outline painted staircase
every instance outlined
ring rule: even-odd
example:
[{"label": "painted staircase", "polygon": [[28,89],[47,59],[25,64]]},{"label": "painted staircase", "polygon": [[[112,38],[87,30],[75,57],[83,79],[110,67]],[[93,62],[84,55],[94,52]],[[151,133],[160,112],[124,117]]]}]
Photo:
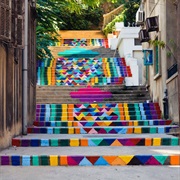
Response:
[{"label": "painted staircase", "polygon": [[[131,72],[129,68],[128,73],[124,73],[127,65],[122,63],[123,58],[108,58],[104,61],[103,58],[99,59],[82,59],[76,58],[70,59],[61,57],[58,61],[58,59],[37,64],[37,93],[36,118],[33,122],[33,125],[28,127],[28,135],[16,137],[12,139],[12,147],[4,151],[0,152],[0,165],[25,166],[105,166],[138,165],[180,165],[179,138],[167,134],[178,126],[174,125],[172,120],[166,120],[162,118],[161,110],[158,103],[146,101],[150,100],[144,87],[125,87],[123,82],[115,81],[115,77],[124,78]],[[135,98],[131,101],[136,92],[140,95]],[[143,95],[146,99],[139,99]],[[108,65],[103,67],[103,62]],[[104,76],[107,81],[102,81]],[[121,97],[126,96],[126,101]],[[74,79],[75,84],[72,83]],[[48,100],[46,102],[45,96]]]}]

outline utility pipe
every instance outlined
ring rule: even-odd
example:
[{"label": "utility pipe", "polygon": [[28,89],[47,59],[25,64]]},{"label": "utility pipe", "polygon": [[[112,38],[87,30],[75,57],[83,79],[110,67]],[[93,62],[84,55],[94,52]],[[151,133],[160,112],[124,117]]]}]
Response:
[{"label": "utility pipe", "polygon": [[22,132],[25,136],[27,134],[27,130],[28,114],[28,82],[28,0],[25,0],[25,10],[24,27],[24,47],[23,56],[22,73],[22,83],[23,81],[22,90],[23,95],[22,100]]}]

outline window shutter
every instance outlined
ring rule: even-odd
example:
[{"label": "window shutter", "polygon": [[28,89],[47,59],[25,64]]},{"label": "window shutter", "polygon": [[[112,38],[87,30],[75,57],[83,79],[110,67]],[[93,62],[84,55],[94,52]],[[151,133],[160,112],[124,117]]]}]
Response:
[{"label": "window shutter", "polygon": [[10,41],[11,39],[11,1],[7,0],[0,0],[0,20],[1,18],[0,25],[0,39],[7,40],[5,41]]},{"label": "window shutter", "polygon": [[23,46],[24,44],[24,27],[23,29],[24,23],[23,15],[24,9],[24,4],[22,0],[17,0],[17,20],[16,18],[17,28],[16,34],[17,42],[17,46]]}]

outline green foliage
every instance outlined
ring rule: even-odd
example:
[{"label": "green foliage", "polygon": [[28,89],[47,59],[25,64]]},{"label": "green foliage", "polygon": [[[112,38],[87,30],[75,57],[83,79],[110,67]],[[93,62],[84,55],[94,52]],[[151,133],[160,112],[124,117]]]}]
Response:
[{"label": "green foliage", "polygon": [[135,22],[136,13],[138,9],[140,4],[140,0],[129,0],[126,4],[125,2],[124,8],[125,8],[123,13],[124,15],[124,25],[127,26],[128,26],[128,23],[133,24],[131,23]]},{"label": "green foliage", "polygon": [[124,25],[127,26],[128,24],[128,22],[132,24],[132,23],[136,21],[135,20],[136,13],[139,7],[140,1],[141,0],[129,0],[128,2],[124,1],[125,2],[124,7],[124,9],[122,13],[114,18],[111,22],[107,24],[105,28],[103,30],[104,34],[107,36],[108,33],[112,33],[114,27],[116,22],[124,22]]},{"label": "green foliage", "polygon": [[59,15],[63,20],[64,18],[66,22],[64,23],[62,23],[61,30],[88,30],[92,27],[90,26],[98,26],[101,21],[103,14],[101,9],[96,7],[94,8],[89,7],[89,8],[82,10],[80,14],[75,12],[70,12],[68,13],[61,9],[61,13]]},{"label": "green foliage", "polygon": [[[51,51],[47,47],[57,41],[58,36],[57,31],[64,28],[69,29],[87,29],[92,25],[98,25],[102,16],[102,15],[101,11],[97,8],[101,3],[105,2],[109,2],[116,3],[121,0],[37,0],[37,5],[36,3],[38,17],[37,18],[37,27],[36,31],[37,41],[37,59],[44,60],[42,59],[48,58],[52,58],[52,56]],[[84,20],[87,19],[87,21]],[[60,15],[63,14],[62,16]]]},{"label": "green foliage", "polygon": [[149,43],[154,46],[159,46],[163,49],[164,49],[166,45],[164,41],[156,40],[150,40]]},{"label": "green foliage", "polygon": [[175,56],[175,53],[178,49],[177,45],[174,40],[170,39],[168,43],[163,42],[165,41],[155,40],[150,40],[149,43],[154,46],[158,46],[163,49],[166,48],[167,48],[167,57],[173,57],[176,62],[177,62],[177,60]]},{"label": "green foliage", "polygon": [[114,18],[111,22],[107,24],[105,28],[104,27],[103,32],[107,37],[108,33],[112,33],[114,29],[116,21],[117,22],[123,22],[124,18],[124,17],[123,13],[119,15]]}]

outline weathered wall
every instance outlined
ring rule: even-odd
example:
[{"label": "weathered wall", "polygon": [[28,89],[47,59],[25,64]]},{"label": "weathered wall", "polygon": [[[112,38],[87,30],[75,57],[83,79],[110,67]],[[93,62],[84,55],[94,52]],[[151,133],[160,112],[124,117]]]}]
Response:
[{"label": "weathered wall", "polygon": [[[177,9],[175,5],[173,4],[171,0],[167,0],[166,13],[166,28],[167,30],[166,41],[168,48],[166,49],[167,51],[168,52],[172,51],[173,55],[169,56],[167,56],[167,69],[171,67],[173,65],[177,63],[177,52],[176,48],[172,47],[175,45],[176,47],[178,43],[177,40]],[[177,123],[179,123],[179,112],[178,93],[178,78],[177,73],[176,73],[166,81],[167,88],[168,92],[169,110],[169,118],[174,120]]]},{"label": "weathered wall", "polygon": [[174,122],[179,123],[179,108],[178,93],[178,75],[177,73],[168,80],[167,81],[168,98],[169,102],[169,118],[174,120]]},{"label": "weathered wall", "polygon": [[15,52],[14,49],[0,43],[0,54],[3,54],[0,58],[1,64],[4,68],[4,72],[1,76],[1,85],[0,85],[3,90],[3,95],[1,99],[1,122],[0,126],[1,131],[0,136],[0,149],[2,149],[10,145],[12,137],[21,133],[22,121],[22,93],[21,88],[22,90],[22,84],[18,83],[22,81],[22,74],[21,67],[22,59],[18,58],[23,56],[22,55],[17,49],[16,53],[20,56],[18,56],[15,63],[14,58],[15,60],[14,56]]},{"label": "weathered wall", "polygon": [[[1,30],[6,28],[9,32],[10,36],[4,38],[4,34],[0,30],[0,150],[5,148],[11,145],[11,141],[13,137],[21,134],[23,121],[22,117],[23,109],[22,91],[23,87],[22,75],[23,69],[22,67],[23,63],[23,54],[24,46],[23,42],[24,36],[24,22],[23,24],[24,14],[23,6],[24,1],[15,1],[13,0],[11,4],[9,0],[9,6],[12,7],[12,14],[6,17],[6,21],[0,15]],[[29,37],[28,52],[28,77],[27,81],[28,87],[28,110],[27,115],[28,125],[32,124],[35,117],[36,81],[36,56],[35,51],[36,47],[35,34],[35,7],[33,7],[31,1],[29,1],[29,23],[28,33]],[[22,9],[21,16],[23,21],[17,25],[14,24],[16,16],[14,15],[18,9],[19,13],[19,5]],[[5,22],[11,22],[12,29],[7,26]],[[20,41],[22,38],[22,42]]]}]

